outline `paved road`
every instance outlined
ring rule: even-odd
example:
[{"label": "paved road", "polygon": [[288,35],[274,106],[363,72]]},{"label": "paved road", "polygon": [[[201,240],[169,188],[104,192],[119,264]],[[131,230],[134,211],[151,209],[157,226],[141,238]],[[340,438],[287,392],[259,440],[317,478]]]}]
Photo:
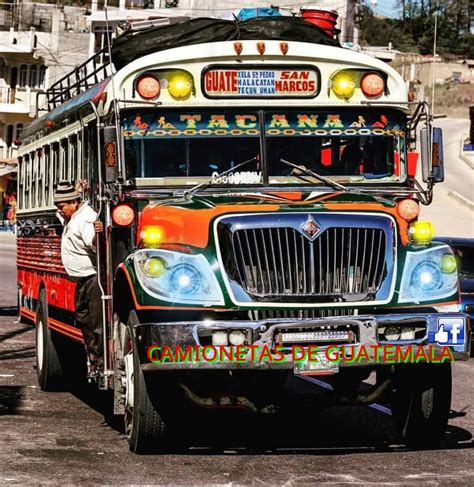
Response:
[{"label": "paved road", "polygon": [[439,119],[435,120],[435,125],[443,129],[443,140],[445,160],[445,180],[442,186],[448,191],[456,191],[463,196],[474,201],[474,171],[463,161],[459,157],[462,134],[466,135],[469,130],[469,120],[465,119],[456,119],[448,118],[446,119]]},{"label": "paved road", "polygon": [[15,323],[14,260],[14,247],[2,245],[1,266],[2,302],[0,312],[0,485],[105,484],[240,485],[244,484],[285,485],[322,483],[328,485],[369,485],[375,483],[386,485],[474,485],[473,447],[474,417],[474,361],[454,364],[454,393],[450,424],[443,449],[436,451],[411,452],[397,444],[391,429],[390,416],[384,408],[333,408],[319,416],[301,415],[296,404],[294,415],[283,420],[270,418],[264,423],[248,415],[203,416],[191,437],[193,447],[181,453],[159,456],[137,456],[130,453],[119,421],[110,415],[110,394],[98,392],[93,386],[72,387],[70,392],[44,393],[38,389],[34,364],[34,336],[32,326]]},{"label": "paved road", "polygon": [[[468,131],[470,121],[463,119],[438,119],[434,123],[443,129],[443,137],[445,161],[445,182],[435,185],[433,202],[429,207],[421,206],[420,218],[433,221],[436,234],[442,236],[458,236],[474,238],[474,212],[451,197],[449,193],[453,191],[474,202],[474,170],[459,158],[459,154],[462,134]],[[421,181],[421,172],[419,177]]]}]

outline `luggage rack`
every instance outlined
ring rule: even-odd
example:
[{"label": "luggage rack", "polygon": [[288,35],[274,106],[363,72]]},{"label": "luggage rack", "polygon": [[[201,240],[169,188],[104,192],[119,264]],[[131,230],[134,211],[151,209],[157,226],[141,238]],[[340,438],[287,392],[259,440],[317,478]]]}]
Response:
[{"label": "luggage rack", "polygon": [[46,92],[47,102],[49,111],[57,107],[63,103],[71,99],[107,78],[112,72],[112,66],[108,54],[107,49],[103,48],[83,63],[77,66],[70,72],[53,84]]}]

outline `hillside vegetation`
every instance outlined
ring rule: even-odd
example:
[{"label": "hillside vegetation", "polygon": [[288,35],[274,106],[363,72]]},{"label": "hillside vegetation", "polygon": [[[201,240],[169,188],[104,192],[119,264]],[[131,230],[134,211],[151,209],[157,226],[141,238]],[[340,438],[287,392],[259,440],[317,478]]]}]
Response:
[{"label": "hillside vegetation", "polygon": [[382,46],[387,45],[391,42],[394,48],[404,52],[416,52],[422,54],[429,54],[433,52],[434,23],[435,14],[438,18],[437,39],[437,53],[447,58],[460,56],[468,58],[474,58],[474,34],[470,32],[474,19],[474,2],[470,0],[400,0],[401,14],[401,19],[379,18],[375,17],[370,8],[366,6],[361,7],[359,22],[361,42],[366,44],[376,46]]}]

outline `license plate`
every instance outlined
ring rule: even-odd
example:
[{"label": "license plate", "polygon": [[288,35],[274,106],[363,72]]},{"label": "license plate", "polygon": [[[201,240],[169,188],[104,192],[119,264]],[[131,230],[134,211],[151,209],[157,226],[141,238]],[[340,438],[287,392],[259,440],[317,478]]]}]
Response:
[{"label": "license plate", "polygon": [[315,376],[320,375],[330,375],[335,374],[339,372],[339,363],[333,360],[329,360],[324,352],[319,352],[316,357],[317,360],[312,359],[311,361],[307,359],[298,363],[294,364],[294,371],[295,375],[311,375]]}]

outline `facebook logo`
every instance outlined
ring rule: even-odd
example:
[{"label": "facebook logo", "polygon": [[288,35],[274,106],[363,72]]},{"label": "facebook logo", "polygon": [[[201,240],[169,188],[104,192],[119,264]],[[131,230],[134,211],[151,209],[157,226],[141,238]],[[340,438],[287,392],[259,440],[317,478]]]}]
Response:
[{"label": "facebook logo", "polygon": [[460,345],[464,344],[465,338],[465,322],[464,318],[438,318],[438,328],[434,336],[435,340],[438,345]]}]

